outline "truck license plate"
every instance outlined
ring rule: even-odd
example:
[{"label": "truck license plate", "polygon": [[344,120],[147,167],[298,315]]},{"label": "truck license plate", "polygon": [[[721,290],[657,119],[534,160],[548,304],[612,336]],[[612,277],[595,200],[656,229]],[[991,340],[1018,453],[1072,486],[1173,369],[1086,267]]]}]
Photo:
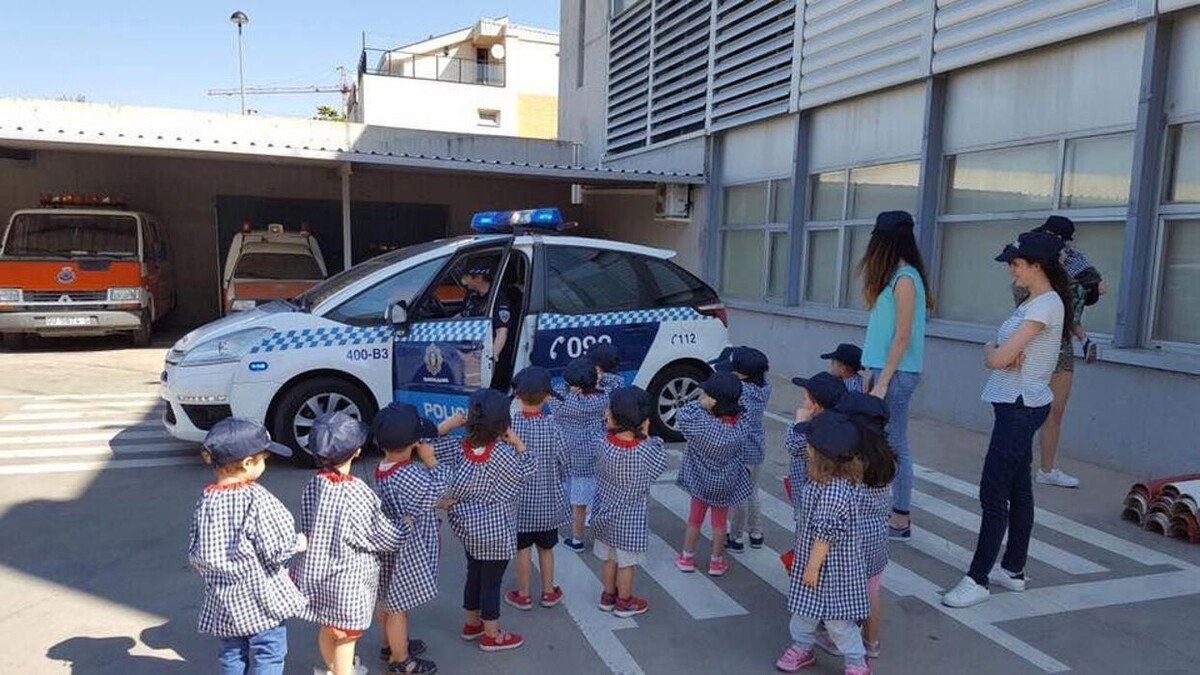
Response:
[{"label": "truck license plate", "polygon": [[44,324],[48,327],[68,327],[91,326],[97,325],[98,322],[96,317],[82,316],[69,316],[65,317],[47,317]]}]

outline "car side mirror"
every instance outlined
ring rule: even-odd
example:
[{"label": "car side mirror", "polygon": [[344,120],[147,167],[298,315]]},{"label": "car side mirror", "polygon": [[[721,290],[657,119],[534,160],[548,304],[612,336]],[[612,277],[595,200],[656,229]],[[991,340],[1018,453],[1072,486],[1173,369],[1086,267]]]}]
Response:
[{"label": "car side mirror", "polygon": [[390,324],[398,328],[402,327],[408,323],[407,303],[402,302],[397,304],[390,306],[388,312],[388,320]]}]

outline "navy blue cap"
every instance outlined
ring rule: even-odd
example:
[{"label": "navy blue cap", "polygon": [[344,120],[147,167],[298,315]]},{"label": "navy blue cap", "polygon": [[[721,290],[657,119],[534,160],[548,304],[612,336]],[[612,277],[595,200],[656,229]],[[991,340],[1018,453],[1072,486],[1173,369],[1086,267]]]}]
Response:
[{"label": "navy blue cap", "polygon": [[835,407],[836,411],[862,423],[882,434],[891,415],[885,400],[864,393],[854,392],[846,392]]},{"label": "navy blue cap", "polygon": [[873,233],[912,231],[914,227],[914,220],[912,215],[905,211],[895,210],[897,211],[885,211],[878,214],[875,223]]},{"label": "navy blue cap", "polygon": [[595,344],[588,350],[587,355],[592,364],[599,367],[607,373],[614,373],[620,370],[620,356],[619,351],[615,345],[607,342],[600,342]]},{"label": "navy blue cap", "polygon": [[767,356],[762,352],[752,347],[740,346],[722,351],[722,358],[713,364],[714,368],[717,372],[734,372],[742,375],[749,379],[759,379],[769,371],[769,361]]},{"label": "navy blue cap", "polygon": [[995,258],[995,261],[1008,263],[1017,258],[1039,263],[1046,263],[1057,260],[1064,246],[1064,241],[1057,236],[1046,232],[1033,231],[1020,234],[1017,241],[1006,246],[1004,250]]},{"label": "navy blue cap", "polygon": [[649,417],[651,412],[651,404],[649,394],[644,390],[635,386],[617,388],[610,395],[609,410],[619,430],[637,431]]},{"label": "navy blue cap", "polygon": [[406,448],[423,439],[438,437],[438,427],[430,420],[421,416],[416,407],[409,404],[394,402],[377,413],[372,424],[372,432],[378,446],[384,450],[398,450]]},{"label": "navy blue cap", "polygon": [[366,441],[369,430],[367,426],[359,420],[343,412],[321,414],[314,422],[309,433],[307,450],[322,467],[328,468],[340,465],[352,458],[356,451],[362,447]]},{"label": "navy blue cap", "polygon": [[581,357],[572,360],[567,364],[563,375],[564,379],[569,386],[579,387],[586,392],[594,391],[597,387],[598,377],[595,366],[589,358]]},{"label": "navy blue cap", "polygon": [[510,423],[511,417],[510,409],[511,403],[510,399],[500,392],[489,388],[483,388],[472,393],[468,401],[468,423],[489,426],[506,426]]},{"label": "navy blue cap", "polygon": [[792,383],[805,389],[811,398],[823,408],[829,410],[834,408],[847,391],[845,385],[840,379],[829,373],[823,371],[809,378],[794,377]]},{"label": "navy blue cap", "polygon": [[837,412],[827,412],[813,418],[808,427],[807,436],[808,444],[816,452],[838,463],[844,463],[854,458],[858,451],[861,440],[859,431],[847,416]]},{"label": "navy blue cap", "polygon": [[742,389],[742,383],[736,376],[728,372],[716,372],[705,381],[701,386],[702,391],[715,400],[718,407],[736,405],[741,397]]},{"label": "navy blue cap", "polygon": [[547,369],[537,366],[528,366],[520,371],[513,377],[512,384],[514,392],[518,395],[549,395],[561,399],[558,393],[554,391],[551,381],[551,375]]},{"label": "navy blue cap", "polygon": [[1045,222],[1033,231],[1049,233],[1054,235],[1065,241],[1070,241],[1074,238],[1075,228],[1074,222],[1065,216],[1054,215],[1047,218]]},{"label": "navy blue cap", "polygon": [[269,433],[263,425],[253,420],[235,417],[230,417],[219,421],[209,430],[203,442],[204,447],[210,455],[214,464],[219,466],[232,463],[265,451],[284,457],[290,457],[293,453],[289,447],[272,441]]},{"label": "navy blue cap", "polygon": [[858,346],[846,343],[842,343],[832,352],[820,355],[822,359],[834,359],[856,371],[860,371],[863,369],[861,361],[862,357],[862,351]]}]

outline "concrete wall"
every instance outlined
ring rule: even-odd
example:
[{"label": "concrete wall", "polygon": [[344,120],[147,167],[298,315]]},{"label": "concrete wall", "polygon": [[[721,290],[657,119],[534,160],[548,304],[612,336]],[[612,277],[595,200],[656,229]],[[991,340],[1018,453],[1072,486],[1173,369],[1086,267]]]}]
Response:
[{"label": "concrete wall", "polygon": [[[218,316],[219,297],[217,247],[214,208],[216,195],[244,195],[268,197],[340,200],[340,180],[333,168],[304,164],[190,160],[114,154],[37,151],[33,162],[0,162],[0,217],[6,219],[13,210],[36,205],[40,192],[106,193],[124,196],[133,207],[157,214],[166,225],[174,250],[178,284],[181,291],[179,306],[169,322],[178,326],[193,326]],[[351,199],[365,201],[444,204],[449,205],[451,234],[467,233],[472,212],[532,205],[569,204],[569,185],[544,181],[377,170],[358,171],[351,179]]]},{"label": "concrete wall", "polygon": [[705,190],[697,187],[692,190],[692,218],[687,222],[654,218],[656,199],[654,189],[602,189],[585,191],[580,234],[675,250],[678,255],[672,260],[698,276],[702,275],[705,224],[707,220]]},{"label": "concrete wall", "polygon": [[[588,166],[598,165],[604,153],[605,141],[609,2],[605,0],[560,0],[560,18],[559,139],[581,143],[581,162]],[[584,51],[579,51],[582,22]],[[579,78],[579,61],[583,60],[583,78]]]}]

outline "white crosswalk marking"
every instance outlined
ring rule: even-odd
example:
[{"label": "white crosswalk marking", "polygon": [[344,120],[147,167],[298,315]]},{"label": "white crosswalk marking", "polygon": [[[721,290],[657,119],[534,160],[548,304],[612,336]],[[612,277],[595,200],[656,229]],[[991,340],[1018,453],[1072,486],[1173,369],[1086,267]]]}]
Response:
[{"label": "white crosswalk marking", "polygon": [[[701,570],[689,574],[681,573],[674,565],[675,549],[665,541],[651,532],[648,538],[648,548],[643,568],[654,581],[671,595],[682,608],[695,619],[700,620],[748,614],[747,610],[729,596],[708,578]],[[682,528],[674,536],[682,538]]]},{"label": "white crosswalk marking", "polygon": [[78,472],[90,472],[112,468],[129,469],[194,464],[199,462],[196,444],[180,441],[170,436],[162,426],[163,403],[157,396],[143,392],[133,392],[126,394],[113,394],[6,397],[23,401],[12,412],[0,419],[0,475],[25,475]]}]

